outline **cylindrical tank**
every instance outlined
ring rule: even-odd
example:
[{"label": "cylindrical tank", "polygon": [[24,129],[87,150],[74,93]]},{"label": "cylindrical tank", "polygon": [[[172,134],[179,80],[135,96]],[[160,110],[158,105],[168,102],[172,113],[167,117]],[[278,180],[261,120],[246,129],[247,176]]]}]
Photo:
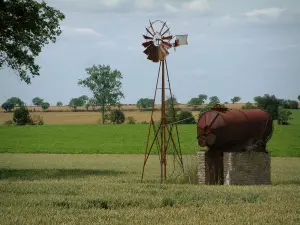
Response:
[{"label": "cylindrical tank", "polygon": [[[260,109],[247,109],[243,110],[233,109],[229,110],[225,109],[213,109],[202,114],[199,118],[197,125],[197,134],[198,144],[203,147],[208,147],[209,149],[223,151],[244,151],[247,146],[254,141],[257,147],[258,146],[265,151],[266,144],[272,135],[273,125],[272,119],[268,113]],[[253,151],[260,151],[258,147]]]}]

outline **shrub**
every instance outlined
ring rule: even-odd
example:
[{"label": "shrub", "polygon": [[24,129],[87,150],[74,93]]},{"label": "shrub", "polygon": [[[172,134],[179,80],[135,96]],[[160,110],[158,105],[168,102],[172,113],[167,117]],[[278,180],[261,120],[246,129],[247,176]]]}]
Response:
[{"label": "shrub", "polygon": [[257,107],[253,104],[249,102],[246,103],[246,104],[242,106],[242,109],[256,109]]},{"label": "shrub", "polygon": [[36,114],[35,114],[31,116],[31,124],[34,125],[43,125],[44,123],[43,119],[40,115]]},{"label": "shrub", "polygon": [[113,110],[112,112],[111,110],[110,117],[111,118],[109,118],[112,123],[116,124],[120,124],[124,123],[125,119],[125,117],[124,113],[120,110]]},{"label": "shrub", "polygon": [[136,119],[135,121],[134,117],[131,117],[131,116],[127,118],[128,122],[126,123],[131,124],[135,124],[136,123]]},{"label": "shrub", "polygon": [[4,125],[10,125],[14,124],[14,121],[12,120],[8,120],[4,122]]},{"label": "shrub", "polygon": [[13,121],[18,125],[22,125],[31,124],[30,112],[29,111],[27,107],[23,106],[21,106],[21,107],[15,110],[13,116]]},{"label": "shrub", "polygon": [[278,117],[277,122],[279,125],[288,125],[290,120],[294,118],[291,117],[292,113],[293,112],[286,110],[280,110],[279,113]]},{"label": "shrub", "polygon": [[178,115],[178,119],[180,122],[178,123],[183,124],[195,124],[196,122],[194,117],[192,113],[188,111],[181,111]]}]

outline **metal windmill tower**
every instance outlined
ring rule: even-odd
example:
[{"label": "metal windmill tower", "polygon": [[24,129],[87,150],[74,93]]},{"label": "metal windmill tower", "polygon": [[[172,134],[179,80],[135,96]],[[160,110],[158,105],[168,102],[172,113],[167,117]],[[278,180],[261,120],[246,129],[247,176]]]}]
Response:
[{"label": "metal windmill tower", "polygon": [[[149,127],[142,173],[142,181],[144,176],[145,166],[154,144],[156,143],[159,155],[161,172],[161,183],[165,179],[166,181],[167,171],[167,157],[168,149],[172,148],[174,156],[178,161],[183,171],[183,163],[178,132],[177,123],[169,123],[166,119],[166,95],[165,90],[168,88],[171,100],[171,110],[175,111],[168,70],[166,58],[169,54],[168,49],[175,48],[181,45],[187,45],[187,35],[171,35],[169,26],[164,22],[160,20],[157,20],[153,22],[149,21],[150,25],[146,29],[146,34],[143,36],[146,41],[142,44],[145,48],[144,53],[148,56],[147,59],[159,64],[159,67],[156,85]],[[157,93],[157,89],[161,89],[161,117],[160,122],[156,125],[153,119],[153,113],[155,109],[155,102]],[[150,141],[150,134],[152,130],[154,133],[154,137],[152,141]],[[158,83],[161,77],[161,88],[158,88]],[[166,78],[168,83],[166,88]],[[174,43],[170,42],[175,39]]]}]

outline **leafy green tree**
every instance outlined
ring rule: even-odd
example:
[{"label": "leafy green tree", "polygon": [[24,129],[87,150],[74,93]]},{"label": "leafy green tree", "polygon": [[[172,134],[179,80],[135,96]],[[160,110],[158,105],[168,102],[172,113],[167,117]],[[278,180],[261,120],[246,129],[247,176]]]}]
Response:
[{"label": "leafy green tree", "polygon": [[14,104],[11,102],[8,101],[4,102],[1,106],[6,112],[10,112],[14,107]]},{"label": "leafy green tree", "polygon": [[41,106],[43,110],[47,110],[50,106],[51,105],[47,102],[43,102],[41,105]]},{"label": "leafy green tree", "polygon": [[202,104],[200,99],[198,98],[191,98],[188,102],[189,105],[201,105]]},{"label": "leafy green tree", "polygon": [[220,103],[220,101],[218,97],[217,96],[213,96],[209,98],[209,104],[208,105],[212,106]]},{"label": "leafy green tree", "polygon": [[84,86],[89,88],[92,92],[100,107],[101,112],[102,116],[102,123],[105,123],[105,113],[111,106],[115,106],[119,103],[121,98],[124,98],[124,95],[121,90],[122,84],[121,79],[123,78],[121,72],[117,70],[112,70],[109,65],[94,65],[90,68],[85,69],[89,77],[83,80],[79,80],[78,85]]},{"label": "leafy green tree", "polygon": [[153,99],[146,98],[143,98],[139,99],[137,103],[137,106],[140,110],[141,108],[143,109],[148,108],[152,106],[154,101]]},{"label": "leafy green tree", "polygon": [[44,101],[45,100],[38,97],[36,97],[32,99],[32,101],[33,105],[38,106],[42,106],[42,104]]},{"label": "leafy green tree", "polygon": [[178,115],[178,119],[180,122],[178,123],[183,124],[195,124],[196,122],[196,121],[193,115],[190,111],[181,111]]},{"label": "leafy green tree", "polygon": [[81,98],[72,98],[69,103],[69,106],[73,108],[75,112],[77,111],[77,107],[80,107],[84,105],[84,100]]},{"label": "leafy green tree", "polygon": [[238,96],[236,96],[231,99],[231,100],[233,104],[234,104],[240,101],[242,99]]},{"label": "leafy green tree", "polygon": [[16,97],[12,97],[8,99],[7,102],[9,102],[13,104],[15,109],[15,107],[20,107],[25,105],[25,104],[20,98]]},{"label": "leafy green tree", "polygon": [[176,104],[177,102],[177,101],[175,97],[173,95],[173,101],[172,100],[170,95],[169,98],[168,96],[165,102],[166,102],[166,122],[169,123],[173,123],[177,121],[178,119],[178,112],[177,114],[178,110],[176,109],[175,108],[175,104],[173,102],[175,101]]},{"label": "leafy green tree", "polygon": [[277,120],[278,116],[278,109],[280,104],[280,100],[275,97],[277,96],[273,95],[271,96],[267,94],[263,95],[265,96],[258,96],[254,98],[254,100],[256,103],[257,107],[266,111],[269,113],[273,120]]},{"label": "leafy green tree", "polygon": [[172,105],[173,103],[173,107],[174,106],[178,104],[177,98],[173,95],[174,96],[168,96],[165,101],[165,104],[168,105]]},{"label": "leafy green tree", "polygon": [[42,47],[50,42],[55,43],[57,38],[61,33],[59,22],[65,18],[63,14],[57,10],[49,6],[43,1],[42,2],[33,0],[1,0],[0,5],[0,68],[4,66],[9,67],[18,73],[19,77],[28,84],[32,82],[28,73],[29,71],[32,75],[32,77],[40,75],[40,67],[35,62],[35,58],[40,54]]},{"label": "leafy green tree", "polygon": [[124,113],[120,110],[114,110],[112,111],[111,111],[110,115],[110,119],[112,123],[117,124],[123,124],[125,121],[125,117]]},{"label": "leafy green tree", "polygon": [[58,101],[56,105],[57,106],[59,107],[64,105],[63,104],[61,101]]},{"label": "leafy green tree", "polygon": [[289,100],[284,100],[280,99],[280,104],[279,102],[280,106],[281,106],[285,109],[298,109],[298,103],[297,101]]},{"label": "leafy green tree", "polygon": [[204,94],[200,94],[199,93],[198,98],[201,104],[200,105],[204,104],[208,97],[208,96]]}]

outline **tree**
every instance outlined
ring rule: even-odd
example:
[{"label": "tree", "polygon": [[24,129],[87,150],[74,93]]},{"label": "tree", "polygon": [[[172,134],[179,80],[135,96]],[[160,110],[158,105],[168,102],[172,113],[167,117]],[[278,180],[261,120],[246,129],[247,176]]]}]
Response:
[{"label": "tree", "polygon": [[19,107],[26,105],[24,103],[20,98],[16,97],[12,97],[10,98],[6,101],[12,103],[14,107],[12,108]]},{"label": "tree", "polygon": [[34,97],[32,101],[33,105],[38,106],[42,106],[42,104],[44,101],[45,100],[38,97],[35,97],[35,99]]},{"label": "tree", "polygon": [[203,94],[199,94],[198,96],[199,102],[200,100],[201,105],[204,104],[204,103],[207,99],[208,98],[207,95]]},{"label": "tree", "polygon": [[32,77],[40,75],[40,67],[35,62],[35,58],[40,54],[42,47],[50,42],[55,43],[56,41],[56,36],[61,35],[61,30],[59,24],[65,17],[61,12],[47,5],[46,3],[33,0],[16,0],[12,1],[6,0],[2,0],[0,9],[0,25],[1,29],[0,36],[0,68],[4,66],[9,67],[18,73],[18,76],[28,84],[30,84],[31,80],[28,72],[32,73]]},{"label": "tree", "polygon": [[166,98],[165,103],[166,105],[170,105],[173,104],[173,106],[177,105],[178,103],[177,98],[173,95],[174,96],[170,96]]},{"label": "tree", "polygon": [[146,98],[143,98],[139,99],[137,103],[137,106],[139,109],[144,108],[142,109],[148,108],[152,106],[154,101],[153,99]]},{"label": "tree", "polygon": [[201,105],[202,104],[200,99],[198,98],[191,98],[188,102],[189,105]]},{"label": "tree", "polygon": [[76,110],[77,112],[77,107],[80,107],[84,105],[84,100],[81,98],[72,98],[69,103],[69,106],[73,108],[75,112]]},{"label": "tree", "polygon": [[277,96],[273,95],[271,96],[267,94],[263,95],[265,96],[258,96],[254,98],[254,100],[256,103],[257,107],[266,111],[269,113],[273,120],[277,120],[278,116],[278,109],[280,104],[280,100],[275,97]]},{"label": "tree", "polygon": [[217,96],[213,96],[209,98],[210,101],[208,105],[211,105],[212,106],[220,103],[220,101],[218,97]]},{"label": "tree", "polygon": [[231,100],[233,104],[234,104],[240,101],[242,99],[240,97],[236,96],[231,99]]},{"label": "tree", "polygon": [[179,111],[174,108],[174,99],[175,101],[176,102],[177,102],[176,97],[175,99],[173,95],[173,102],[170,95],[168,98],[167,96],[166,103],[166,122],[169,123],[173,123],[177,121],[178,119],[177,111]]},{"label": "tree", "polygon": [[63,106],[63,103],[60,101],[58,101],[56,105],[56,106],[60,106],[58,107]]},{"label": "tree", "polygon": [[47,102],[43,102],[41,105],[41,106],[43,110],[47,110],[50,106],[51,105]]},{"label": "tree", "polygon": [[196,123],[195,119],[193,115],[190,111],[181,111],[178,116],[178,120],[181,121],[178,123],[183,124],[194,124]]},{"label": "tree", "polygon": [[110,118],[111,122],[113,122],[115,124],[121,124],[125,122],[125,117],[124,113],[120,110],[113,110],[110,114]]},{"label": "tree", "polygon": [[281,106],[285,109],[298,109],[298,103],[297,101],[289,100],[284,100],[280,99],[279,102],[280,100],[279,105]]},{"label": "tree", "polygon": [[10,102],[6,101],[6,102],[1,105],[1,106],[6,112],[10,111],[14,108],[14,104]]},{"label": "tree", "polygon": [[124,98],[124,95],[121,90],[122,85],[121,80],[123,78],[121,72],[117,70],[112,70],[109,65],[94,65],[90,68],[85,69],[89,77],[83,80],[79,80],[78,85],[84,86],[89,88],[92,92],[97,102],[100,106],[102,117],[102,123],[105,123],[105,113],[110,106],[115,106],[119,103],[121,98]]}]

